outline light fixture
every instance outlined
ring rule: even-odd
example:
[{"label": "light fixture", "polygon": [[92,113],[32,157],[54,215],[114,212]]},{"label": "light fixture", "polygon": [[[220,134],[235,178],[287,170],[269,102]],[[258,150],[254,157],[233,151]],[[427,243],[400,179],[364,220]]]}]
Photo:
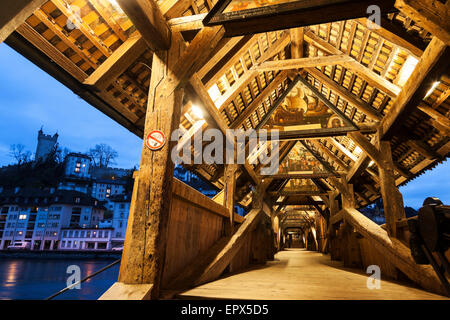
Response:
[{"label": "light fixture", "polygon": [[428,98],[433,92],[440,83],[440,81],[435,81],[437,82],[434,82],[432,86],[425,96],[424,99],[424,100]]},{"label": "light fixture", "polygon": [[192,110],[193,115],[197,118],[199,119],[203,119],[204,116],[202,111],[199,106],[193,105],[191,110]]},{"label": "light fixture", "polygon": [[374,165],[374,161],[371,161],[368,166],[369,167],[373,166]]}]

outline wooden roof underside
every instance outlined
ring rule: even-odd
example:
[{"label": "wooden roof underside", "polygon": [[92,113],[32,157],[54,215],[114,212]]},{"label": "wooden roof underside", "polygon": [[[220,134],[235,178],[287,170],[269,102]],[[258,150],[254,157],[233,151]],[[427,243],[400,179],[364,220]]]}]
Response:
[{"label": "wooden roof underside", "polygon": [[[295,29],[281,30],[222,39],[216,47],[208,62],[196,72],[206,90],[220,92],[212,97],[224,122],[229,128],[258,129],[267,119],[296,74],[293,70],[276,70],[262,71],[263,62],[336,55],[350,57],[348,63],[303,67],[298,72],[345,115],[362,129],[361,133],[370,141],[381,124],[384,137],[390,141],[396,172],[396,185],[404,184],[446,159],[449,153],[450,80],[448,76],[448,46],[437,61],[424,61],[430,57],[420,59],[427,48],[434,44],[432,34],[401,12],[383,16],[383,29],[369,30],[364,19],[338,21]],[[46,71],[92,105],[142,138],[151,72],[153,51],[127,16],[108,0],[40,0],[43,4],[26,19],[5,42]],[[349,135],[304,139],[305,144],[335,171],[354,184],[358,207],[367,205],[380,197],[377,167]],[[168,0],[157,2],[174,33],[180,31],[187,45],[203,27],[201,20],[217,1],[211,0]],[[407,91],[408,64],[415,59],[420,63],[428,63],[436,68],[424,77],[423,84],[415,89],[409,102],[395,118],[397,108]],[[188,95],[182,112],[181,127],[187,136],[206,128],[206,124],[198,123],[192,113],[192,102]],[[201,164],[190,168],[217,186],[222,187],[223,166]],[[239,199],[244,205],[249,198],[249,184],[255,182],[254,174],[261,165],[246,165],[246,172],[238,181]],[[304,194],[297,196],[285,196],[286,203],[311,204],[317,196]],[[286,181],[278,179],[272,181],[268,189],[275,204]],[[325,192],[335,188],[332,178],[320,177],[315,180]],[[293,141],[282,141],[280,153],[286,155],[293,145]],[[67,23],[78,11],[82,15],[76,28]],[[439,84],[422,99],[436,80]]]}]

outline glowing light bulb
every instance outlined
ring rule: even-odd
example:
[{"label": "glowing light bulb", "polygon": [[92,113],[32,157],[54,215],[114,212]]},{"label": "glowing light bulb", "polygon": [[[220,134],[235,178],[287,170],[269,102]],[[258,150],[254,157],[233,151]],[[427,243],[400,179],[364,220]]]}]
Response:
[{"label": "glowing light bulb", "polygon": [[195,117],[199,119],[203,119],[203,113],[202,111],[198,106],[194,105],[192,107],[192,112]]}]

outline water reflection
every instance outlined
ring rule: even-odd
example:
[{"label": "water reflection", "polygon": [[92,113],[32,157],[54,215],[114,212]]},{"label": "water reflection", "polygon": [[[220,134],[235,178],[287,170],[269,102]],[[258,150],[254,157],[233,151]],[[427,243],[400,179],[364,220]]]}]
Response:
[{"label": "water reflection", "polygon": [[[17,258],[11,259],[0,258],[0,299],[43,299],[66,287],[67,278],[71,275],[66,273],[68,266],[73,265],[80,266],[82,278],[97,271],[113,262],[115,260],[107,259],[93,259],[89,260],[71,259],[21,259]],[[81,284],[81,290],[71,290],[54,299],[97,299],[118,279],[119,265],[117,264],[104,272],[96,276]]]}]

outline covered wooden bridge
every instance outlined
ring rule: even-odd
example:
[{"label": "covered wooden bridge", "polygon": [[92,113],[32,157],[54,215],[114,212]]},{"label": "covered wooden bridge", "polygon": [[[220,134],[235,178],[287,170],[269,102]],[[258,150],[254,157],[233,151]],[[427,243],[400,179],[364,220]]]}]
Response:
[{"label": "covered wooden bridge", "polygon": [[[450,5],[448,1],[428,0],[385,0],[361,1],[339,0],[306,1],[150,0],[2,0],[0,6],[0,39],[68,87],[76,94],[144,140],[140,168],[136,175],[130,215],[118,282],[103,295],[102,299],[191,298],[295,299],[438,298],[446,292],[431,266],[415,264],[409,249],[409,234],[402,197],[398,188],[444,161],[450,153],[450,81],[449,77]],[[183,165],[222,190],[213,200],[173,178],[172,148],[194,147],[193,137],[209,128],[217,129],[225,136],[228,129],[280,131],[278,138],[261,142],[242,164],[196,163]],[[383,199],[386,224],[380,227],[357,210]],[[367,288],[367,266],[380,266],[382,283],[380,291]],[[154,129],[163,132],[168,140],[160,150],[152,151],[146,145],[146,138]],[[271,175],[261,174],[264,167],[259,154],[278,155],[279,170]],[[233,212],[237,203],[249,212],[244,218]],[[177,142],[169,139],[174,129],[181,129],[182,137]]]}]

